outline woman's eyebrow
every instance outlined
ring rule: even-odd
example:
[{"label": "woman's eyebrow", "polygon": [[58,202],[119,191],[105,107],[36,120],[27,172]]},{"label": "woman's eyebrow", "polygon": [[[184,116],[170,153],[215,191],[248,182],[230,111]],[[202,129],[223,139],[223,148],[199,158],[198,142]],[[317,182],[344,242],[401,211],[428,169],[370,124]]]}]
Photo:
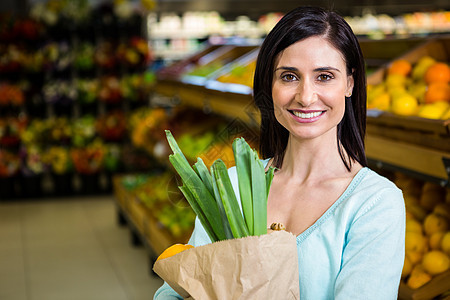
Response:
[{"label": "woman's eyebrow", "polygon": [[[339,72],[339,73],[342,72],[338,69],[330,66],[326,66],[324,67],[320,67],[316,68],[313,70],[314,72],[329,71],[333,70]],[[276,67],[275,71],[282,70],[296,72],[298,71],[298,69],[294,67],[282,66],[277,68]]]},{"label": "woman's eyebrow", "polygon": [[320,67],[313,70],[316,72],[326,71],[330,71],[332,70],[336,71],[340,73],[341,71],[338,69],[330,66],[326,66],[324,67]]},{"label": "woman's eyebrow", "polygon": [[294,67],[282,66],[277,68],[276,68],[274,72],[278,71],[279,70],[291,71],[295,72],[299,70],[298,69]]}]

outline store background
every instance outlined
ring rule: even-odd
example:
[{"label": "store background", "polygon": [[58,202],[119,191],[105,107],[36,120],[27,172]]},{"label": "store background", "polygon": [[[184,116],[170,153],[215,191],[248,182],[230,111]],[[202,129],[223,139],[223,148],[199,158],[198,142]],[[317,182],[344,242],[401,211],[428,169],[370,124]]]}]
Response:
[{"label": "store background", "polygon": [[[0,4],[0,299],[149,299],[162,281],[151,272],[152,261],[169,245],[187,240],[192,229],[194,214],[178,191],[179,182],[168,163],[169,152],[163,130],[171,129],[189,160],[194,161],[198,155],[208,164],[220,157],[230,166],[234,163],[230,145],[234,137],[243,136],[257,149],[258,115],[251,103],[251,74],[257,49],[265,34],[282,14],[299,5],[312,4],[334,9],[346,17],[359,37],[368,68],[369,81],[375,88],[385,78],[384,68],[404,54],[414,67],[419,57],[410,51],[418,48],[422,56],[429,55],[448,64],[450,56],[450,4],[445,0],[421,1],[271,1],[267,0],[173,1],[45,1],[3,0]],[[445,232],[449,229],[448,161],[450,161],[449,125],[443,120],[387,113],[378,118],[379,110],[374,109],[369,112],[367,150],[372,168],[395,181],[407,194],[406,204],[421,233],[414,241],[416,263],[437,245],[428,246],[432,231]],[[419,293],[444,299],[450,276],[448,271],[434,276],[427,287],[412,289],[407,276],[400,292],[400,299],[410,299]],[[203,62],[209,56],[213,61],[198,69],[188,67]],[[428,225],[437,220],[442,225]]]}]

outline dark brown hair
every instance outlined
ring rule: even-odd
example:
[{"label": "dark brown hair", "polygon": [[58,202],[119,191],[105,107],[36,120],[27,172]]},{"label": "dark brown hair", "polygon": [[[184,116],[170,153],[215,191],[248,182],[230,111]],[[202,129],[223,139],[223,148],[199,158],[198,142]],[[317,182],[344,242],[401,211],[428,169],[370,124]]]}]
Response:
[{"label": "dark brown hair", "polygon": [[[321,36],[328,40],[344,57],[348,74],[352,74],[354,79],[354,86],[351,99],[346,99],[344,116],[337,128],[338,149],[344,164],[350,172],[352,161],[357,161],[363,166],[367,166],[364,147],[364,139],[366,127],[366,80],[364,59],[357,39],[347,22],[338,13],[327,11],[318,7],[299,7],[286,14],[275,26],[267,36],[262,44],[258,55],[254,79],[254,100],[261,113],[260,151],[264,158],[274,158],[274,166],[280,169],[288,141],[289,133],[275,118],[272,94],[272,88],[274,65],[278,54],[294,43],[312,36]],[[345,149],[348,157],[342,152],[341,146]]]}]

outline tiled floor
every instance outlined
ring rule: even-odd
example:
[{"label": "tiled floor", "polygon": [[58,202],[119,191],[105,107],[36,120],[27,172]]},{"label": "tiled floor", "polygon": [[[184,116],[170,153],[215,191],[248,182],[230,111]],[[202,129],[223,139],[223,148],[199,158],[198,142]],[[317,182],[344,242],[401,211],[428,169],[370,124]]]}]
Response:
[{"label": "tiled floor", "polygon": [[130,242],[130,234],[127,227],[121,227],[116,223],[115,206],[113,196],[101,196],[96,197],[57,199],[52,198],[26,201],[22,200],[5,202],[0,202],[0,299],[9,300],[129,300],[152,299],[154,292],[163,283],[159,278],[149,273],[149,262],[147,253],[143,247],[133,247]]}]

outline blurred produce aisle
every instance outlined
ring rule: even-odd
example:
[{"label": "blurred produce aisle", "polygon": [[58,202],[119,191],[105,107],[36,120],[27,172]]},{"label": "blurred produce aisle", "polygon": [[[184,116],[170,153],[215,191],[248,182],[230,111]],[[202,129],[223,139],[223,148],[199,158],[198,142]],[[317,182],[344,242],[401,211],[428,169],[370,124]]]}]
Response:
[{"label": "blurred produce aisle", "polygon": [[[281,17],[282,13],[270,12],[254,20],[244,15],[228,21],[217,12],[156,13],[152,1],[113,1],[94,6],[85,1],[42,1],[32,7],[28,16],[18,18],[4,13],[0,17],[0,201],[18,201],[46,196],[92,195],[113,193],[116,201],[118,222],[128,225],[136,243],[143,243],[153,258],[173,243],[186,242],[192,229],[195,216],[178,189],[179,181],[168,164],[169,151],[163,130],[170,129],[189,160],[193,162],[200,156],[209,167],[215,159],[222,158],[229,167],[234,163],[230,141],[242,135],[254,148],[258,148],[258,113],[251,102],[252,78],[259,46],[264,36]],[[450,279],[448,239],[449,234],[450,102],[450,11],[403,13],[394,16],[369,14],[345,17],[358,35],[366,61],[368,80],[368,120],[367,155],[373,169],[391,178],[403,189],[408,213],[407,253],[399,299],[441,299],[448,293]]]}]

